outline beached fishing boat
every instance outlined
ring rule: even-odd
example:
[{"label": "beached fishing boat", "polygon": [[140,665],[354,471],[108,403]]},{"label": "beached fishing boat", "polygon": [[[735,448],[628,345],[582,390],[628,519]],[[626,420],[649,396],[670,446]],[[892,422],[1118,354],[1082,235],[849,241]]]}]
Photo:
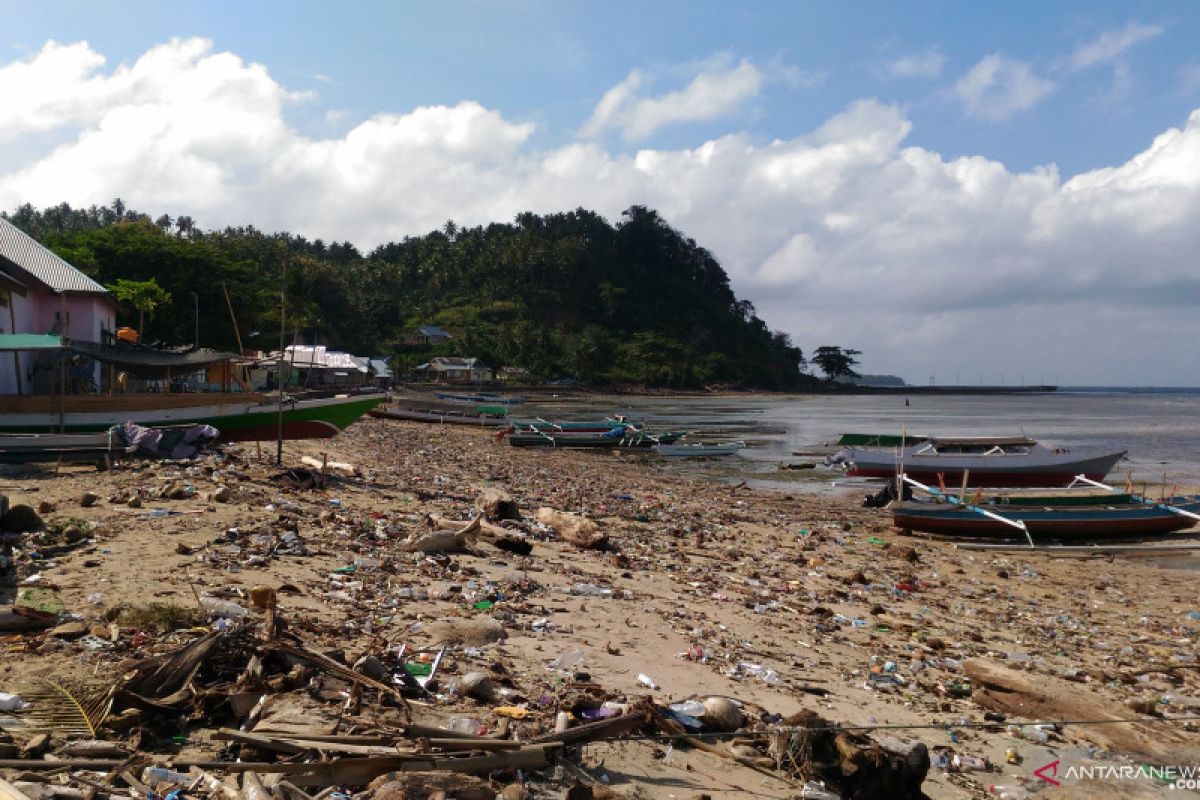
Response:
[{"label": "beached fishing boat", "polygon": [[475,393],[437,393],[436,397],[440,400],[446,402],[464,404],[518,405],[526,403],[528,398],[521,396],[510,396],[487,392],[479,392]]},{"label": "beached fishing boat", "polygon": [[917,480],[934,484],[957,485],[966,479],[972,487],[1030,487],[1067,486],[1080,473],[1093,480],[1102,480],[1127,452],[1095,447],[1068,448],[1043,446],[1031,438],[1022,437],[932,437],[910,446],[889,448],[847,447],[839,454],[850,476],[876,478],[894,478],[900,470]]},{"label": "beached fishing boat", "polygon": [[557,422],[539,418],[530,420],[509,420],[509,433],[525,433],[536,432],[581,434],[581,433],[604,434],[617,427],[630,426],[641,429],[643,425],[639,422],[633,421],[618,415],[599,420],[587,421],[573,421]]},{"label": "beached fishing boat", "polygon": [[672,432],[655,435],[630,426],[617,426],[604,433],[567,431],[563,432],[535,431],[511,433],[507,438],[513,447],[582,448],[592,449],[603,448],[650,448],[663,444],[671,444],[683,436],[685,432]]},{"label": "beached fishing boat", "polygon": [[[909,501],[892,504],[893,523],[897,528],[940,535],[979,538],[1021,538],[1022,534],[1015,522],[1023,523],[1030,536],[1038,539],[1082,540],[1160,535],[1184,530],[1196,524],[1196,520],[1177,511],[1200,512],[1200,496],[1177,497],[1161,502],[1148,501],[1108,502],[1093,495],[1090,504],[1035,505],[989,504],[978,506],[969,503]],[[980,509],[991,512],[992,516],[979,513]]]},{"label": "beached fishing boat", "polygon": [[102,432],[86,433],[18,433],[0,434],[0,463],[22,463],[87,461],[92,462],[106,461],[112,457],[132,453],[137,447],[126,443],[119,435],[115,427]]},{"label": "beached fishing boat", "polygon": [[489,427],[502,427],[510,424],[505,413],[483,411],[478,408],[473,412],[465,410],[415,409],[390,407],[372,409],[367,412],[369,416],[377,418],[445,424],[456,424]]},{"label": "beached fishing boat", "polygon": [[903,473],[898,480],[907,488],[913,487],[925,493],[925,498],[892,503],[893,523],[898,528],[952,537],[1024,539],[1030,547],[1036,547],[1035,540],[1090,540],[1155,536],[1186,530],[1200,522],[1200,495],[1153,499],[1129,492],[1123,492],[1079,474],[1067,487],[1053,492],[1034,489],[1021,489],[999,493],[984,500],[982,490],[956,493],[925,485]]},{"label": "beached fishing boat", "polygon": [[[220,430],[220,441],[271,441],[276,439],[279,426],[279,404],[277,398],[253,393],[165,393],[161,394],[66,395],[56,396],[10,396],[5,398],[0,417],[0,433],[76,433],[103,432],[120,423],[132,422],[149,427],[180,425],[210,425]],[[284,399],[282,427],[284,439],[328,438],[336,435],[368,411],[386,400],[386,395],[381,393],[308,399]]]},{"label": "beached fishing boat", "polygon": [[659,455],[667,457],[711,457],[734,455],[746,446],[744,441],[739,440],[730,442],[708,443],[700,442],[694,443],[678,442],[666,444],[661,443],[653,448]]}]

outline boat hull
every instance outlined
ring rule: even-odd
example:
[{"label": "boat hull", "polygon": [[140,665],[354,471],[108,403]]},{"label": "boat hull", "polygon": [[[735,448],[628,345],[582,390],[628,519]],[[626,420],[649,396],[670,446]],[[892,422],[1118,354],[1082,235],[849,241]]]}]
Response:
[{"label": "boat hull", "polygon": [[510,445],[517,447],[597,449],[648,449],[661,444],[672,444],[681,437],[683,433],[671,433],[654,436],[640,433],[633,433],[623,436],[583,433],[514,433],[507,436]]},{"label": "boat hull", "polygon": [[473,394],[437,393],[435,397],[444,402],[463,404],[477,404],[482,403],[496,405],[520,405],[527,402],[527,398],[520,396],[508,396],[483,393]]},{"label": "boat hull", "polygon": [[464,412],[442,412],[434,410],[423,411],[397,408],[398,409],[373,409],[369,411],[368,415],[376,418],[435,423],[467,425],[479,427],[500,427],[510,425],[509,420],[504,415],[476,414],[472,415]]},{"label": "boat hull", "polygon": [[1083,475],[1092,480],[1101,482],[1123,456],[1124,452],[1091,452],[1077,451],[1065,453],[1043,450],[1028,456],[968,456],[938,455],[932,456],[910,455],[901,460],[893,453],[881,451],[857,451],[851,448],[846,457],[850,465],[847,472],[849,476],[893,479],[899,469],[914,480],[933,485],[943,484],[949,486],[961,484],[965,476],[971,487],[1060,487],[1069,485],[1077,476]]},{"label": "boat hull", "polygon": [[746,446],[744,441],[704,444],[703,443],[689,444],[676,443],[672,444],[658,444],[654,449],[660,455],[666,457],[709,457],[735,455]]},{"label": "boat hull", "polygon": [[[268,398],[254,397],[244,399],[229,394],[212,399],[199,395],[127,396],[123,407],[119,396],[83,396],[64,398],[62,412],[33,408],[0,413],[0,433],[27,433],[52,432],[81,433],[104,431],[116,424],[131,422],[146,426],[189,425],[210,425],[220,431],[219,441],[270,441],[276,439],[279,429],[278,403]],[[283,438],[290,439],[329,438],[339,433],[372,408],[386,400],[385,394],[286,401],[283,408]]]},{"label": "boat hull", "polygon": [[[1131,503],[1111,506],[1021,508],[986,506],[986,510],[1010,520],[1023,522],[1032,537],[1057,540],[1081,540],[1123,538],[1169,534],[1195,526],[1195,520],[1157,505]],[[1020,539],[1024,537],[1019,529],[956,504],[906,502],[893,505],[893,524],[900,529],[954,537]],[[1194,513],[1200,511],[1200,498],[1181,498],[1172,505]]]}]

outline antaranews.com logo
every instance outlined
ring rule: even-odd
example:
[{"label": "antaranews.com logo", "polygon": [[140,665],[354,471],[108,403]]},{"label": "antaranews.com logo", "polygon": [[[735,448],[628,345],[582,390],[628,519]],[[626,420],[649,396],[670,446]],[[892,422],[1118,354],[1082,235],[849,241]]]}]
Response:
[{"label": "antaranews.com logo", "polygon": [[1148,780],[1164,784],[1169,788],[1191,790],[1200,789],[1200,765],[1170,766],[1135,765],[1063,765],[1059,758],[1033,771],[1033,776],[1054,786],[1060,786],[1063,782],[1073,780],[1125,781],[1134,780]]}]

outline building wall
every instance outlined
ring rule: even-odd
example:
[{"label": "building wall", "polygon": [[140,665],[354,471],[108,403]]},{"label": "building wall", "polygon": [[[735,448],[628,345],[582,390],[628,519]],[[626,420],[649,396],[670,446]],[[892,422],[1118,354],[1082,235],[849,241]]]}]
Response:
[{"label": "building wall", "polygon": [[[66,324],[62,333],[68,337],[91,342],[103,341],[103,331],[115,331],[116,306],[107,296],[82,294],[62,296],[39,286],[30,288],[24,297],[14,291],[9,294],[9,308],[0,308],[0,332],[15,333],[46,334],[52,332],[62,312],[66,311]],[[15,360],[11,354],[0,354],[0,394],[15,394],[18,388],[17,369],[21,370],[21,390],[27,394],[33,389],[30,373],[37,354],[20,352]],[[101,366],[96,364],[92,376],[97,387],[101,386]]]}]

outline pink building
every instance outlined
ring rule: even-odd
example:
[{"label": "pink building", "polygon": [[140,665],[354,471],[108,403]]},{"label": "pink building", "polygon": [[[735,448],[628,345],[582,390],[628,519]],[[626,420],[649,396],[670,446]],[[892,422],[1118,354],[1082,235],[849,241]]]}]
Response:
[{"label": "pink building", "polygon": [[[0,334],[58,334],[71,339],[93,342],[104,341],[105,333],[114,331],[118,305],[105,288],[72,266],[4,219],[0,217]],[[0,353],[0,394],[34,393],[40,379],[34,369],[37,353]],[[96,366],[93,376],[99,386],[100,371]]]}]

